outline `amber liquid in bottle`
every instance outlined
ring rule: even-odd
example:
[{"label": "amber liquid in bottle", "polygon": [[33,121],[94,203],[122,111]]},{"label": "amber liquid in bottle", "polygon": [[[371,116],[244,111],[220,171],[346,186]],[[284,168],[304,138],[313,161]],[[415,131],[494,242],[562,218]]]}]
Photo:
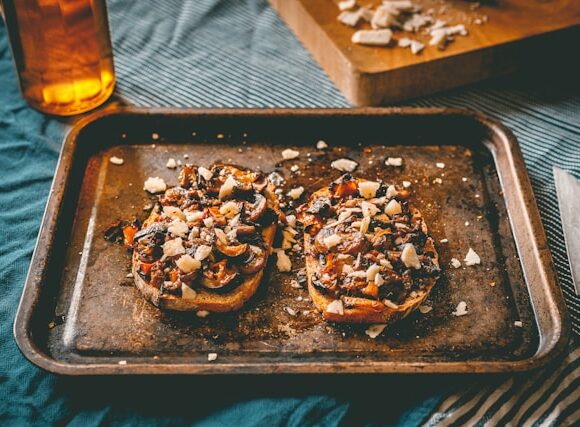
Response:
[{"label": "amber liquid in bottle", "polygon": [[0,0],[3,7],[13,53],[23,95],[33,107],[47,113],[59,115],[73,115],[93,109],[107,100],[113,91],[115,82],[112,53],[105,0]]}]

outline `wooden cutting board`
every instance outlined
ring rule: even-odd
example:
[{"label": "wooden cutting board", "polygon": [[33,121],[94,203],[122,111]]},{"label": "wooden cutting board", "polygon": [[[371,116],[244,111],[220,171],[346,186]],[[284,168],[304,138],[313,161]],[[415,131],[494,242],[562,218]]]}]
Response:
[{"label": "wooden cutting board", "polygon": [[[580,25],[580,0],[500,0],[474,8],[473,3],[463,0],[413,0],[425,10],[433,8],[433,17],[446,21],[450,25],[463,23],[470,33],[467,37],[458,36],[444,51],[428,45],[429,36],[420,31],[416,35],[396,32],[393,38],[408,37],[424,42],[427,47],[417,56],[408,49],[397,47],[371,47],[352,44],[351,38],[356,29],[370,28],[369,24],[361,22],[355,30],[338,22],[338,0],[270,0],[270,2],[351,103],[358,106],[390,103],[413,97],[425,95],[508,73],[560,47],[563,54],[576,55],[580,53],[579,33]],[[377,6],[381,0],[359,0],[359,4]],[[569,41],[571,36],[574,41],[569,52],[561,44]],[[474,22],[485,21],[478,25]]]}]

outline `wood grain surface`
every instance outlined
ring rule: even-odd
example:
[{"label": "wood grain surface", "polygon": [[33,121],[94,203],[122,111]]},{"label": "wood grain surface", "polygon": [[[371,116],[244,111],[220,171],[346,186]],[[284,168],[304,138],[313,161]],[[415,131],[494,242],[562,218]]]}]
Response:
[{"label": "wood grain surface", "polygon": [[[433,18],[445,20],[449,25],[464,24],[470,33],[467,37],[458,36],[444,51],[428,45],[429,37],[423,30],[415,34],[395,32],[395,40],[390,47],[373,47],[356,45],[351,42],[352,34],[358,29],[370,28],[368,23],[360,23],[355,29],[337,22],[339,0],[270,0],[270,2],[351,103],[355,105],[378,105],[429,94],[511,72],[533,60],[539,60],[555,48],[566,52],[562,45],[573,37],[578,40],[580,21],[580,0],[498,0],[473,8],[473,3],[462,0],[413,0],[425,10],[434,9]],[[420,54],[414,55],[410,50],[396,46],[396,40],[402,37],[409,37],[425,43],[426,47]],[[379,5],[379,0],[358,1],[362,5]],[[487,21],[478,25],[475,20]]]}]

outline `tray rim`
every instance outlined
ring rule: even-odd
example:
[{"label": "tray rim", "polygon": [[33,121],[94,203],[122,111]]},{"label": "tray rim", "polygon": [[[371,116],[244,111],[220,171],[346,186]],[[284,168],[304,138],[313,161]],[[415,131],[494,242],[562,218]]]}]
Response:
[{"label": "tray rim", "polygon": [[[183,374],[329,374],[336,373],[345,374],[456,373],[485,373],[520,372],[539,368],[556,360],[566,348],[570,338],[570,325],[563,294],[557,283],[557,277],[542,223],[519,145],[513,132],[500,122],[481,113],[465,109],[442,107],[289,108],[164,108],[112,107],[97,111],[79,120],[65,135],[38,235],[15,318],[13,330],[15,340],[22,354],[33,364],[51,373],[75,376],[86,375]],[[48,263],[56,227],[58,223],[79,134],[92,122],[111,116],[128,114],[150,116],[164,115],[229,117],[242,116],[278,117],[285,116],[439,116],[459,115],[480,122],[501,139],[500,149],[505,152],[509,175],[499,168],[497,152],[493,147],[488,147],[493,155],[502,187],[511,183],[510,195],[504,194],[510,224],[526,281],[526,286],[532,295],[526,268],[534,268],[534,278],[543,282],[541,286],[549,300],[546,304],[549,312],[544,320],[553,330],[552,340],[544,342],[541,325],[539,325],[540,339],[537,352],[528,358],[510,361],[472,361],[426,362],[376,361],[371,364],[354,361],[334,362],[285,362],[273,364],[266,362],[220,363],[159,363],[143,362],[120,365],[115,361],[111,363],[87,363],[63,362],[52,357],[37,346],[29,331],[34,308],[39,299],[43,277],[49,267]],[[518,240],[526,230],[532,236],[531,249],[524,257]],[[531,296],[535,321],[539,322],[537,308]],[[513,214],[524,224],[515,228]]]}]

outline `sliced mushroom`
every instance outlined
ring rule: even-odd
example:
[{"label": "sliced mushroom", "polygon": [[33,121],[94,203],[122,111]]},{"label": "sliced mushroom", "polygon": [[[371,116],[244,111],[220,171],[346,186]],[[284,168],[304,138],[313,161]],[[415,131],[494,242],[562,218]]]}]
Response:
[{"label": "sliced mushroom", "polygon": [[227,260],[224,259],[211,265],[209,269],[203,272],[203,276],[201,280],[201,284],[206,287],[212,289],[219,289],[224,287],[228,285],[237,277],[238,273],[232,269],[227,266]]},{"label": "sliced mushroom", "polygon": [[256,222],[265,212],[267,207],[267,199],[263,195],[259,194],[255,194],[255,199],[254,203],[248,204],[246,205],[246,209],[248,212],[248,220],[252,222]]},{"label": "sliced mushroom", "polygon": [[241,235],[248,235],[253,233],[256,232],[256,227],[252,225],[240,224],[235,228],[236,232],[236,235],[240,236]]},{"label": "sliced mushroom", "polygon": [[264,174],[257,174],[256,179],[253,181],[252,185],[253,189],[257,192],[261,192],[266,188],[268,184],[268,180]]},{"label": "sliced mushroom", "polygon": [[342,253],[354,255],[367,252],[369,246],[369,242],[361,232],[355,234],[352,240],[345,244],[344,249]]},{"label": "sliced mushroom", "polygon": [[218,251],[225,255],[229,257],[236,257],[241,255],[245,253],[249,245],[246,243],[235,245],[229,245],[223,242],[222,239],[216,239],[215,245]]},{"label": "sliced mushroom", "polygon": [[244,256],[240,258],[240,261],[237,266],[238,271],[244,274],[252,274],[257,272],[264,268],[266,261],[266,255],[265,251],[257,246],[249,245]]}]

